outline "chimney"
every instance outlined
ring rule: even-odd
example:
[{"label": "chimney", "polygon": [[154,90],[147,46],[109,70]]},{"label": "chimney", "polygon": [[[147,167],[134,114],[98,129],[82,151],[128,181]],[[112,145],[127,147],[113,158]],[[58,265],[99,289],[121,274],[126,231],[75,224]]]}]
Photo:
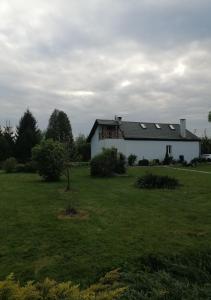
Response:
[{"label": "chimney", "polygon": [[182,138],[186,138],[186,119],[180,119],[180,134]]},{"label": "chimney", "polygon": [[117,116],[115,114],[115,120],[118,121],[119,124],[121,124],[122,118],[123,117]]}]

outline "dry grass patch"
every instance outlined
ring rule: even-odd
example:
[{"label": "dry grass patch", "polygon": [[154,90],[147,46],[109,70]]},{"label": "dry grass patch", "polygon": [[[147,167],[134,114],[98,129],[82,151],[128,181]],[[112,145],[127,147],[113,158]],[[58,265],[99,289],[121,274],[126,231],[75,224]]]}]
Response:
[{"label": "dry grass patch", "polygon": [[58,215],[58,219],[65,220],[63,219],[68,220],[74,219],[79,220],[85,220],[89,218],[89,213],[87,211],[83,210],[77,210],[73,208],[72,209],[67,211],[68,210],[62,210]]}]

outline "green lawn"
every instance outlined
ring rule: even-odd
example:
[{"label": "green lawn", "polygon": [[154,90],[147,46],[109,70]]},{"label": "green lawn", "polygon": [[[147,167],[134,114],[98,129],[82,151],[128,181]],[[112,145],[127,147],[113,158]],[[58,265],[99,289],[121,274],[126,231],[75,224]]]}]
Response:
[{"label": "green lawn", "polygon": [[[157,252],[168,254],[200,250],[211,247],[211,174],[206,174],[176,170],[160,167],[138,167],[129,169],[128,176],[105,179],[94,179],[89,176],[89,169],[85,167],[72,169],[72,192],[64,192],[65,182],[47,184],[41,181],[38,175],[30,174],[8,174],[0,173],[0,280],[13,271],[19,280],[38,279],[48,276],[60,280],[71,280],[85,284],[92,282],[107,271],[120,266],[126,263],[130,264],[135,258],[148,253]],[[183,186],[176,190],[139,190],[134,187],[135,177],[150,170],[155,173],[172,175],[179,179]],[[62,220],[57,217],[59,213],[70,201],[79,209],[89,212],[89,219]],[[211,171],[211,165],[205,169]]]}]

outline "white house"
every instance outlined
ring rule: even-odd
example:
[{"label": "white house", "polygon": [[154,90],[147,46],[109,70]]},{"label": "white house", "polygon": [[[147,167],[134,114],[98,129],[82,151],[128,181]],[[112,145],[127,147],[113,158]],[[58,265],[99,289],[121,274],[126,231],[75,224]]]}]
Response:
[{"label": "white house", "polygon": [[181,119],[179,124],[155,123],[122,121],[122,117],[115,117],[115,120],[105,120],[97,119],[94,124],[89,135],[88,139],[91,143],[91,157],[92,157],[101,152],[103,148],[108,148],[115,147],[118,151],[123,153],[127,157],[131,154],[135,154],[139,160],[144,158],[149,160],[156,159],[162,160],[165,158],[166,152],[175,159],[179,159],[182,154],[185,160],[189,161],[196,157],[199,157],[200,153],[200,139],[195,135],[186,129],[186,119]]}]

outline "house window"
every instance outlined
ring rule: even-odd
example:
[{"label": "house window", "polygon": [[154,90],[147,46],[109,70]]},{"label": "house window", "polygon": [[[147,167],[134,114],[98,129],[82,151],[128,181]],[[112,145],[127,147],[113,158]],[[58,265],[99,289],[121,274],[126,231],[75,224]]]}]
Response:
[{"label": "house window", "polygon": [[99,132],[99,139],[116,139],[121,138],[121,133],[118,127],[119,126],[102,126],[101,132]]},{"label": "house window", "polygon": [[155,126],[157,129],[161,129],[161,126],[160,125],[156,123]]},{"label": "house window", "polygon": [[166,153],[170,156],[172,156],[172,145],[167,145],[166,148]]}]

